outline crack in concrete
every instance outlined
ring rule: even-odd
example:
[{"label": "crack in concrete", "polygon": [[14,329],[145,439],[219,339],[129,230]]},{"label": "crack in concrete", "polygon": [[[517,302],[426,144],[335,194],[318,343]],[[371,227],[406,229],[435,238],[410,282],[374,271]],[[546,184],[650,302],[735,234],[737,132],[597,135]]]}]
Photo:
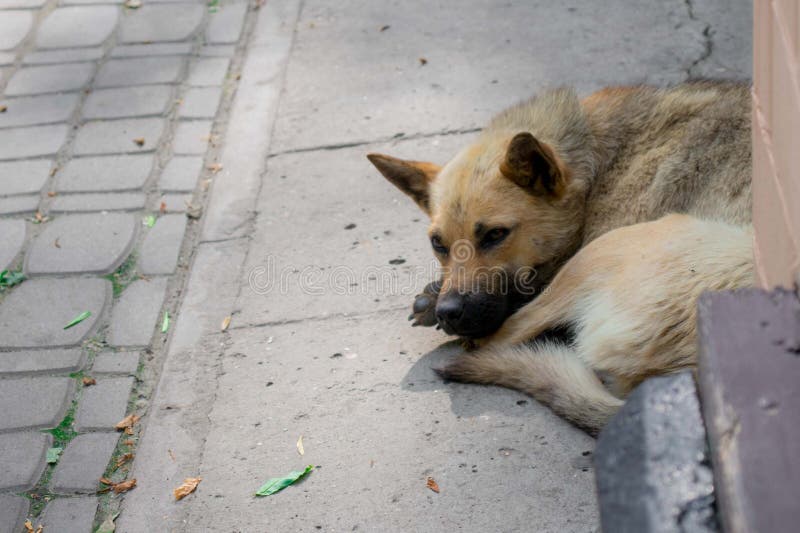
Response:
[{"label": "crack in concrete", "polygon": [[436,132],[420,133],[408,135],[402,134],[397,134],[390,137],[383,137],[371,140],[363,140],[331,144],[289,149],[269,154],[268,159],[282,155],[302,153],[317,151],[330,151],[367,145],[384,143],[394,141],[399,142],[444,136],[469,134],[473,133],[480,132],[482,128],[472,128],[441,130]]},{"label": "crack in concrete", "polygon": [[713,38],[712,25],[711,23],[702,21],[696,16],[694,8],[694,0],[684,0],[684,1],[689,19],[693,21],[704,23],[704,27],[702,33],[704,40],[704,51],[685,69],[687,80],[694,78],[694,71],[698,65],[707,60],[713,53]]},{"label": "crack in concrete", "polygon": [[410,302],[409,305],[399,305],[366,313],[332,313],[332,314],[303,317],[292,319],[268,321],[264,322],[244,324],[234,327],[229,328],[228,331],[244,330],[257,328],[281,326],[301,323],[306,322],[320,322],[335,319],[354,319],[359,320],[375,316],[381,316],[393,313],[401,310],[410,308]]}]

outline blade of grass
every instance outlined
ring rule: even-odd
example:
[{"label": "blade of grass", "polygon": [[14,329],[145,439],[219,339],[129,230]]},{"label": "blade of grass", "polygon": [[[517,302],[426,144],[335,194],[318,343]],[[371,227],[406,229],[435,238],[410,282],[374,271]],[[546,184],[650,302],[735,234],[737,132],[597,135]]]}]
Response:
[{"label": "blade of grass", "polygon": [[91,311],[85,311],[76,317],[66,325],[64,326],[64,330],[68,329],[82,322],[87,318],[91,316]]}]

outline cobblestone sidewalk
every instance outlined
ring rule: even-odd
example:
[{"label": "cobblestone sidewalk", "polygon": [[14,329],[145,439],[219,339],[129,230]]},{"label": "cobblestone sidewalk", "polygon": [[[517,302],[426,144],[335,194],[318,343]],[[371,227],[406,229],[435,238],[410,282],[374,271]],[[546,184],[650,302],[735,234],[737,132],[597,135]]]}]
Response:
[{"label": "cobblestone sidewalk", "polygon": [[[170,332],[169,319],[177,304],[209,185],[219,167],[214,161],[246,36],[248,4],[244,2],[178,2],[99,0],[0,0],[0,270],[25,274],[24,282],[0,291],[0,533],[22,531],[26,517],[46,532],[89,532],[119,504],[114,492],[97,495],[103,475],[117,482],[127,477],[126,454],[135,452],[137,432],[121,437],[113,426],[128,414],[136,412],[145,396],[140,379],[142,357],[153,357],[164,345]],[[65,325],[88,311],[90,315],[72,328]]]}]

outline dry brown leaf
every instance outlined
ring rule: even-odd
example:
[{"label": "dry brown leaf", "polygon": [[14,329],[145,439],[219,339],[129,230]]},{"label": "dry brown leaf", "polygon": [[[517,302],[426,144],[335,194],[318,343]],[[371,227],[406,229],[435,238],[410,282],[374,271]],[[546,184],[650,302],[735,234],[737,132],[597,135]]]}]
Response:
[{"label": "dry brown leaf", "polygon": [[6,105],[0,105],[0,113],[5,113],[7,110],[8,109]]},{"label": "dry brown leaf", "polygon": [[102,483],[106,485],[112,485],[112,486],[116,483],[105,477],[102,477],[98,480]]},{"label": "dry brown leaf", "polygon": [[218,172],[223,169],[223,165],[217,162],[213,163],[207,167],[210,171],[216,174]]},{"label": "dry brown leaf", "polygon": [[130,453],[126,453],[119,458],[115,464],[115,469],[117,469],[123,465],[127,462],[133,459],[134,455],[135,454],[128,452]]},{"label": "dry brown leaf", "polygon": [[51,169],[50,174],[51,177],[55,175],[58,171],[59,170],[59,166],[57,165]]},{"label": "dry brown leaf", "polygon": [[115,425],[115,429],[127,429],[132,428],[132,426],[136,424],[140,418],[138,415],[132,413],[128,415]]},{"label": "dry brown leaf", "polygon": [[134,435],[132,427],[126,427],[123,432],[127,435]]},{"label": "dry brown leaf", "polygon": [[427,488],[428,488],[436,493],[439,493],[440,491],[439,487],[435,480],[431,477],[427,477]]},{"label": "dry brown leaf", "polygon": [[126,440],[122,442],[124,443],[122,444],[129,446],[134,446],[135,444],[133,440]]},{"label": "dry brown leaf", "polygon": [[34,531],[31,521],[29,519],[25,521],[24,525],[27,531],[33,533]]},{"label": "dry brown leaf", "polygon": [[113,492],[118,494],[121,493],[126,492],[132,489],[136,486],[136,478],[135,478],[114,484],[112,488]]},{"label": "dry brown leaf", "polygon": [[428,62],[427,58],[421,57],[419,59],[420,66],[423,66],[427,64]]},{"label": "dry brown leaf", "polygon": [[227,330],[230,325],[232,318],[231,316],[226,316],[223,320],[221,324],[221,331],[223,332],[227,331]]},{"label": "dry brown leaf", "polygon": [[205,179],[201,181],[201,187],[202,191],[207,191],[212,181],[211,179]]},{"label": "dry brown leaf", "polygon": [[195,478],[186,478],[182,484],[178,487],[173,490],[176,501],[180,500],[191,493],[196,489],[202,478],[197,477]]},{"label": "dry brown leaf", "polygon": [[47,195],[49,196],[47,197],[53,197],[57,196],[57,192],[53,191],[48,191]]},{"label": "dry brown leaf", "polygon": [[[84,386],[88,386],[95,385],[96,383],[96,379],[92,377],[88,376],[84,376],[82,379],[82,382]],[[61,246],[56,246],[59,247]]]},{"label": "dry brown leaf", "polygon": [[159,211],[162,215],[163,214],[165,213],[167,209],[167,205],[165,201],[162,201],[160,202]]},{"label": "dry brown leaf", "polygon": [[61,246],[59,242],[59,238],[56,238],[54,242],[54,247],[61,249]]},{"label": "dry brown leaf", "polygon": [[145,142],[145,138],[141,137],[139,138],[134,138],[133,140],[134,144],[141,147],[144,146]]}]

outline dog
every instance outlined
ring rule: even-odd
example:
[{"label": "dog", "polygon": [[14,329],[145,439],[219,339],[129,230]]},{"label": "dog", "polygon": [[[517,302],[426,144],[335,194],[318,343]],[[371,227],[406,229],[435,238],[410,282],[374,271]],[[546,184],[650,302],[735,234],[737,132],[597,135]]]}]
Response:
[{"label": "dog", "polygon": [[[670,88],[618,87],[604,89],[581,100],[569,87],[547,91],[498,114],[476,139],[445,165],[403,160],[380,154],[368,154],[369,161],[392,183],[409,196],[430,216],[429,236],[433,250],[443,266],[443,275],[415,299],[412,316],[418,325],[440,325],[447,333],[473,339],[492,339],[507,319],[532,301],[575,253],[612,230],[656,220],[670,213],[684,213],[696,219],[745,226],[751,222],[750,87],[740,83],[707,81],[681,84]],[[603,414],[578,413],[592,402],[596,388],[586,389],[584,398],[571,397],[580,385],[562,391],[563,379],[545,387],[522,389],[552,406],[558,412],[589,430],[599,428],[615,408],[602,408]],[[441,374],[452,379],[515,386],[509,380],[481,377],[457,360]],[[672,368],[649,368],[648,374],[671,372]],[[643,377],[628,378],[629,385]],[[629,357],[645,357],[634,352]]]}]

